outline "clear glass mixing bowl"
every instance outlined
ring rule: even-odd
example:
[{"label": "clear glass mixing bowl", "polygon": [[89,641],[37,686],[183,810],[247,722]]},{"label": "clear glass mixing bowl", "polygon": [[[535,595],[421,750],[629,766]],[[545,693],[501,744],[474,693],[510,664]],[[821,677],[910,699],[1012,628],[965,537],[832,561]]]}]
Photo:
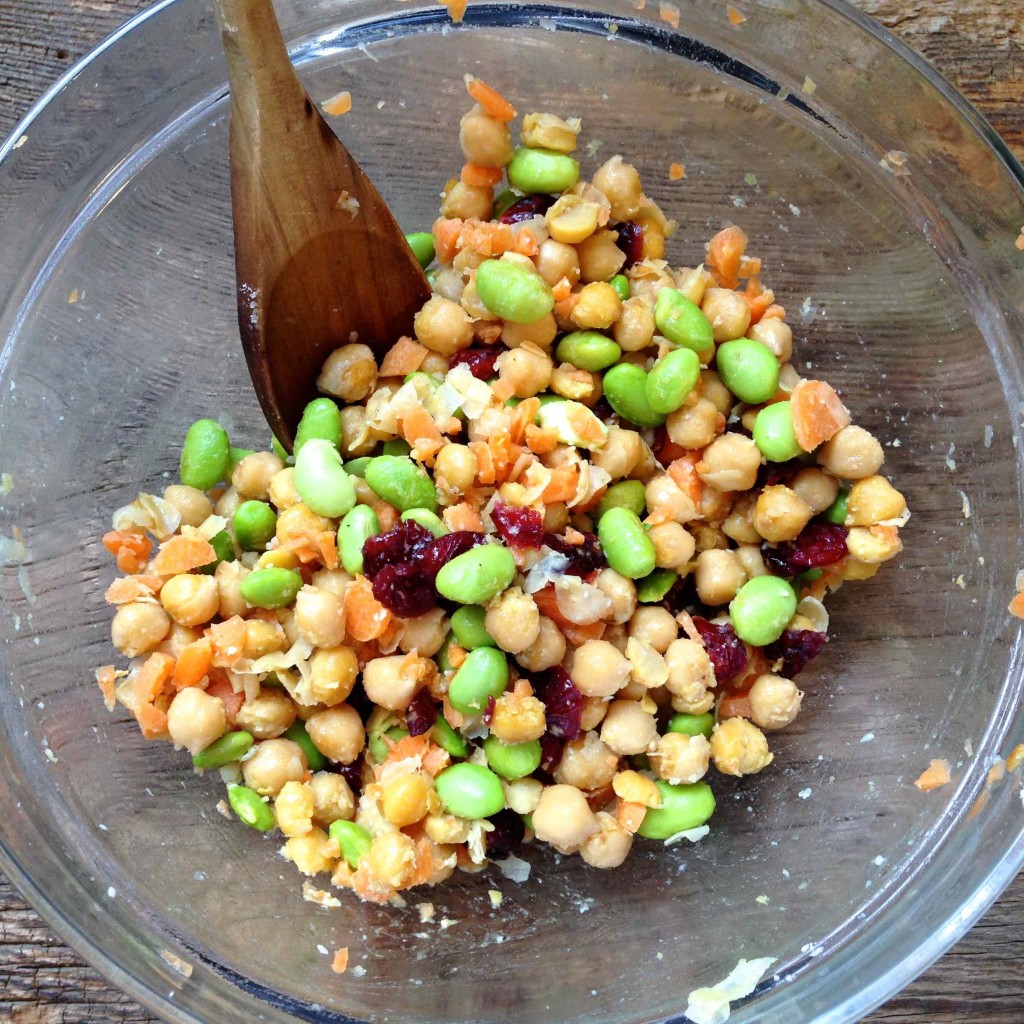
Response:
[{"label": "clear glass mixing bowl", "polygon": [[[425,894],[452,926],[420,925],[416,911],[356,904],[323,911],[299,898],[300,877],[278,858],[276,844],[218,815],[219,781],[195,776],[182,755],[143,742],[133,723],[103,710],[92,668],[112,659],[103,591],[113,570],[99,542],[112,510],[172,475],[186,424],[209,413],[229,416],[236,444],[259,446],[267,437],[236,340],[227,171],[226,72],[206,0],[179,0],[156,5],[63,79],[0,154],[0,472],[0,535],[0,863],[57,930],[109,977],[169,1021],[544,1021],[639,1022],[681,1015],[689,989],[721,979],[739,957],[775,956],[777,964],[733,1019],[761,1024],[854,1021],[924,968],[969,927],[1024,861],[1019,772],[978,800],[992,759],[1023,738],[1020,632],[1007,614],[1021,543],[1019,440],[1024,338],[1024,256],[1012,243],[1024,219],[1023,172],[975,112],[915,56],[845,5],[804,0],[745,0],[746,22],[734,28],[719,0],[670,7],[629,3],[472,4],[461,26],[424,0],[281,0],[280,13],[302,75],[317,100],[350,88],[355,108],[338,125],[409,231],[432,223],[440,187],[459,161],[456,133],[467,70],[494,82],[524,110],[547,109],[584,116],[586,171],[617,150],[635,157],[654,196],[682,225],[669,250],[677,263],[700,260],[705,239],[728,221],[742,223],[796,329],[799,363],[838,383],[857,418],[885,441],[888,467],[913,507],[903,556],[871,582],[846,588],[833,601],[833,640],[807,677],[805,713],[775,744],[776,765],[752,779],[719,782],[720,809],[711,834],[696,846],[643,845],[623,869],[608,874],[532,850],[532,877],[517,886],[492,869]],[[933,756],[950,760],[954,784],[926,795],[911,784]],[[352,967],[338,978],[324,953],[348,945]],[[907,153],[902,174],[879,164],[891,150]],[[685,180],[669,182],[671,161],[685,163]]]}]

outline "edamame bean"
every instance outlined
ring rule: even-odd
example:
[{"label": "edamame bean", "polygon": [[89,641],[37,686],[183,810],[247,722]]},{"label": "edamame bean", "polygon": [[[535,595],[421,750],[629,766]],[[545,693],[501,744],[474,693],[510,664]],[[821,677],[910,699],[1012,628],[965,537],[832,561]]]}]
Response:
[{"label": "edamame bean", "polygon": [[629,279],[623,274],[617,274],[611,278],[609,282],[615,290],[621,300],[624,301],[628,299],[630,294],[630,290]]},{"label": "edamame bean", "polygon": [[567,362],[581,369],[592,371],[604,370],[617,362],[621,355],[621,349],[614,340],[593,330],[571,332],[563,337],[556,348],[556,357],[561,362]]},{"label": "edamame bean", "polygon": [[324,770],[328,767],[328,760],[315,745],[306,730],[304,723],[300,720],[296,720],[283,735],[283,738],[293,741],[303,749],[306,754],[310,771],[317,772]]},{"label": "edamame bean", "polygon": [[292,453],[297,455],[306,442],[311,439],[318,438],[329,442],[340,449],[342,437],[342,427],[340,409],[330,398],[318,398],[307,404],[297,429]]},{"label": "edamame bean", "polygon": [[348,474],[355,477],[364,478],[366,467],[373,458],[370,456],[363,456],[343,463],[343,467]]},{"label": "edamame bean", "polygon": [[507,658],[503,652],[492,647],[479,647],[469,652],[452,679],[449,689],[449,699],[453,707],[462,714],[471,715],[482,713],[486,708],[489,697],[497,698],[506,690],[509,676]]},{"label": "edamame bean", "polygon": [[363,505],[356,505],[346,514],[338,528],[337,540],[339,555],[344,570],[353,576],[363,572],[363,547],[367,539],[381,532],[381,525],[378,517],[371,507]]},{"label": "edamame bean", "polygon": [[657,569],[652,573],[637,582],[637,600],[641,603],[656,603],[662,601],[679,578],[679,574],[669,569]]},{"label": "edamame bean", "polygon": [[233,517],[232,524],[235,536],[240,546],[245,550],[263,550],[275,534],[277,521],[276,513],[268,503],[256,500],[246,500],[239,505]]},{"label": "edamame bean", "polygon": [[438,505],[434,483],[424,469],[408,457],[383,455],[372,459],[365,469],[365,480],[376,494],[403,513],[411,509],[422,508],[436,513]]},{"label": "edamame bean", "polygon": [[287,462],[290,457],[287,451],[275,435],[271,435],[271,449],[283,462]]},{"label": "edamame bean", "polygon": [[840,490],[835,500],[830,507],[824,511],[823,516],[828,522],[839,525],[844,525],[848,512],[848,490]]},{"label": "edamame bean", "polygon": [[200,769],[215,769],[237,761],[253,746],[254,738],[250,733],[243,731],[234,731],[226,734],[221,737],[192,758],[194,767]]},{"label": "edamame bean", "polygon": [[596,512],[598,521],[612,508],[627,508],[639,517],[645,509],[645,487],[642,481],[634,480],[622,480],[610,486],[600,500]]},{"label": "edamame bean", "polygon": [[345,819],[332,822],[328,829],[329,836],[337,842],[342,856],[352,869],[357,869],[360,861],[367,852],[372,842],[373,837],[367,828]]},{"label": "edamame bean", "polygon": [[680,408],[696,386],[700,376],[700,361],[696,352],[688,348],[682,348],[669,352],[658,360],[648,374],[645,386],[645,394],[648,404],[657,413],[668,415]]},{"label": "edamame bean", "polygon": [[755,646],[764,646],[777,640],[796,611],[797,598],[791,583],[774,576],[764,575],[748,580],[739,590],[729,606],[730,617],[738,638]]},{"label": "edamame bean", "polygon": [[772,398],[777,391],[779,378],[779,365],[775,356],[767,346],[756,340],[741,338],[720,344],[716,354],[716,368],[723,382],[737,398],[750,404],[760,404]]},{"label": "edamame bean", "polygon": [[698,306],[676,289],[663,286],[658,293],[655,309],[655,323],[658,331],[675,344],[684,346],[698,353],[703,353],[714,345],[713,328]]},{"label": "edamame bean", "polygon": [[411,452],[411,446],[404,439],[398,438],[385,441],[383,445],[383,454],[395,456],[408,456]]},{"label": "edamame bean", "polygon": [[516,569],[514,557],[508,549],[499,544],[484,544],[457,556],[441,568],[435,580],[436,589],[443,597],[461,604],[485,604],[507,588],[514,578]]},{"label": "edamame bean", "polygon": [[424,508],[415,508],[403,512],[401,516],[402,521],[414,521],[432,533],[435,538],[447,535],[450,531],[441,519],[433,512]]},{"label": "edamame bean", "polygon": [[467,740],[448,723],[443,717],[439,717],[432,728],[430,737],[452,757],[463,758],[470,752]]},{"label": "edamame bean", "polygon": [[240,593],[247,602],[255,607],[272,608],[286,607],[292,603],[303,584],[302,577],[297,571],[272,566],[252,571],[240,584]]},{"label": "edamame bean", "polygon": [[527,194],[532,193],[554,194],[563,192],[575,185],[579,178],[580,171],[578,162],[569,156],[541,148],[522,147],[516,150],[512,159],[506,168],[507,179],[511,188]]},{"label": "edamame bean", "polygon": [[454,633],[450,630],[435,656],[435,660],[442,674],[456,671],[451,663],[449,656],[449,648],[451,644],[456,642],[454,638]]},{"label": "edamame bean", "polygon": [[481,605],[468,605],[459,608],[451,615],[451,626],[456,642],[468,651],[481,647],[497,647],[496,643],[487,631],[485,623],[486,611]]},{"label": "edamame bean", "polygon": [[342,465],[342,460],[338,449],[328,441],[320,438],[309,438],[298,451],[295,462],[294,483],[304,504],[317,514],[332,518],[343,516],[357,503],[355,487]]},{"label": "edamame bean", "polygon": [[641,367],[631,363],[618,363],[606,372],[603,379],[605,397],[618,415],[639,427],[657,427],[665,421],[665,415],[657,412],[650,406],[646,396],[647,375]]},{"label": "edamame bean", "polygon": [[488,817],[497,813],[504,808],[504,792],[499,777],[486,766],[465,762],[449,766],[436,777],[436,790],[445,810],[456,816],[472,820]]},{"label": "edamame bean", "polygon": [[704,782],[688,784],[673,784],[657,779],[655,783],[663,799],[661,807],[648,809],[638,831],[639,836],[650,839],[667,839],[680,832],[699,827],[711,817],[715,809],[715,798],[709,785]]},{"label": "edamame bean", "polygon": [[692,736],[702,735],[709,739],[712,734],[715,722],[715,717],[712,713],[694,714],[679,713],[672,716],[668,722],[667,731]]},{"label": "edamame bean", "polygon": [[226,530],[222,530],[210,538],[209,542],[214,549],[216,556],[215,560],[202,567],[199,571],[208,575],[214,574],[218,565],[224,561],[232,561],[236,560],[235,546],[230,534]]},{"label": "edamame bean", "polygon": [[405,238],[422,269],[426,270],[435,258],[435,244],[433,235],[428,232],[415,232],[406,234]]},{"label": "edamame bean", "polygon": [[540,742],[536,740],[513,744],[506,744],[493,734],[484,739],[483,748],[490,768],[504,779],[512,781],[530,776],[539,767],[541,759],[541,749]]},{"label": "edamame bean", "polygon": [[793,424],[791,406],[789,400],[768,405],[759,412],[755,420],[753,430],[753,438],[762,455],[770,462],[785,462],[801,454],[803,450],[796,439]]},{"label": "edamame bean", "polygon": [[401,726],[395,725],[382,732],[371,732],[368,739],[367,745],[371,755],[377,762],[382,763],[386,760],[390,752],[388,740],[393,744],[397,744],[402,739],[409,735],[409,731]]},{"label": "edamame bean", "polygon": [[230,443],[227,432],[212,419],[200,419],[192,424],[186,434],[183,444],[180,463],[180,479],[183,484],[207,491],[228,476],[230,467]]},{"label": "edamame bean", "polygon": [[228,802],[238,818],[245,824],[254,829],[265,832],[272,830],[275,826],[276,820],[272,809],[260,796],[257,792],[243,785],[234,784],[228,787]]},{"label": "edamame bean", "polygon": [[515,202],[522,198],[520,195],[510,189],[504,189],[495,197],[494,204],[494,213],[495,217],[499,217]]},{"label": "edamame bean", "polygon": [[545,280],[536,272],[520,265],[506,260],[488,259],[478,267],[475,280],[480,301],[495,315],[507,321],[520,324],[531,324],[550,313],[554,305],[553,292]]},{"label": "edamame bean", "polygon": [[656,562],[655,547],[639,517],[626,507],[612,508],[598,522],[598,537],[609,566],[622,575],[634,580],[646,577],[654,571]]}]

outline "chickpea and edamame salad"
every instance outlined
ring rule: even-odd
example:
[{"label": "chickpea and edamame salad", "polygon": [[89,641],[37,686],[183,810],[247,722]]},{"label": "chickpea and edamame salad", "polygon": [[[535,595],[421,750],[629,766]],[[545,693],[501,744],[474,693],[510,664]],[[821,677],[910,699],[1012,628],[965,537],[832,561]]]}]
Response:
[{"label": "chickpea and edamame salad", "polygon": [[381,362],[355,338],[327,358],[289,458],[276,442],[266,451],[239,450],[215,419],[196,421],[183,440],[180,482],[118,510],[104,542],[123,574],[109,586],[113,644],[130,662],[96,673],[108,705],[128,708],[145,735],[188,750],[198,771],[220,771],[233,815],[253,829],[283,835],[282,854],[307,876],[321,875],[375,903],[512,854],[533,839],[602,869],[621,865],[635,842],[699,836],[716,808],[708,772],[737,777],[761,771],[772,762],[768,736],[795,720],[803,696],[795,678],[825,645],[828,620],[822,600],[847,580],[866,580],[901,549],[899,530],[909,516],[904,498],[881,474],[883,448],[850,414],[827,382],[802,378],[792,362],[793,333],[739,227],[727,226],[706,243],[697,267],[671,267],[663,254],[676,226],[644,192],[636,167],[614,155],[584,181],[576,156],[580,120],[528,112],[513,143],[514,108],[486,83],[468,77],[472,107],[461,120],[459,138],[466,164],[447,186],[433,230],[408,236],[434,292]]}]

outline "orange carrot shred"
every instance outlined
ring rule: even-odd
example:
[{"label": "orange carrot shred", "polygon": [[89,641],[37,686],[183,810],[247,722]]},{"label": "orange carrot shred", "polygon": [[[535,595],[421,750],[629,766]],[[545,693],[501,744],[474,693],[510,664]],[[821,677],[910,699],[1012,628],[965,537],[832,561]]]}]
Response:
[{"label": "orange carrot shred", "polygon": [[349,112],[352,108],[352,97],[350,91],[342,91],[324,101],[321,105],[324,112],[331,116],[341,116]]},{"label": "orange carrot shred", "polygon": [[147,659],[137,673],[133,685],[134,696],[140,704],[151,704],[163,691],[165,686],[171,678],[176,660],[169,655],[159,652],[154,652]]},{"label": "orange carrot shred", "polygon": [[190,572],[216,561],[217,553],[209,542],[197,538],[178,535],[170,538],[162,544],[151,566],[153,572],[160,575],[173,575]]},{"label": "orange carrot shred", "polygon": [[947,761],[943,759],[932,759],[928,768],[915,781],[914,785],[922,792],[927,792],[945,785],[951,781],[950,769]]},{"label": "orange carrot shred", "polygon": [[794,432],[797,442],[806,451],[811,451],[830,439],[841,429],[851,423],[851,417],[834,389],[825,382],[813,380],[802,380],[794,388],[790,398]]},{"label": "orange carrot shred", "polygon": [[432,231],[435,242],[435,250],[438,261],[443,264],[450,264],[459,251],[459,241],[462,231],[464,222],[457,218],[448,219],[439,217],[433,224]]},{"label": "orange carrot shred", "polygon": [[144,568],[153,548],[152,542],[144,535],[122,531],[111,531],[103,536],[102,541],[105,547],[115,558],[119,571],[128,574],[138,573]]},{"label": "orange carrot shred", "polygon": [[675,181],[683,179],[685,176],[685,166],[676,162],[669,165],[669,176],[670,180]]},{"label": "orange carrot shred", "polygon": [[648,809],[642,804],[618,799],[616,803],[616,821],[628,831],[635,834],[641,825]]},{"label": "orange carrot shred", "polygon": [[479,187],[492,187],[502,180],[503,173],[502,168],[479,165],[468,162],[461,168],[460,179],[464,185]]},{"label": "orange carrot shred", "polygon": [[346,946],[336,950],[332,960],[331,968],[333,972],[340,975],[344,973],[347,969],[349,961],[349,950]]},{"label": "orange carrot shred", "polygon": [[504,122],[510,122],[516,118],[516,110],[501,94],[480,79],[467,75],[465,80],[468,93],[483,109],[490,116]]},{"label": "orange carrot shred", "polygon": [[380,377],[401,376],[417,371],[428,354],[428,350],[417,342],[408,337],[401,337],[387,352],[380,366],[379,373]]},{"label": "orange carrot shred", "polygon": [[731,25],[738,26],[747,20],[746,16],[736,8],[731,5],[727,5],[727,16]]},{"label": "orange carrot shred", "polygon": [[345,594],[345,610],[346,630],[353,639],[364,642],[380,637],[384,633],[391,621],[391,612],[374,597],[371,583],[363,576],[358,576],[354,582],[347,587]]},{"label": "orange carrot shred", "polygon": [[545,430],[530,423],[526,428],[525,435],[527,444],[531,451],[539,455],[545,454],[554,451],[558,443],[558,436],[555,430]]},{"label": "orange carrot shred", "polygon": [[105,601],[110,604],[118,605],[153,597],[156,591],[152,585],[152,578],[146,578],[137,575],[133,576],[120,577],[113,580],[105,592]]},{"label": "orange carrot shred", "polygon": [[1017,593],[1007,606],[1010,613],[1019,618],[1024,619],[1024,593]]},{"label": "orange carrot shred", "polygon": [[232,666],[241,658],[247,638],[247,629],[245,621],[240,616],[236,615],[222,622],[212,624],[207,631],[211,646],[211,664],[222,668]]},{"label": "orange carrot shred", "polygon": [[448,8],[449,14],[454,23],[460,23],[463,19],[468,4],[468,0],[440,0],[441,3]]},{"label": "orange carrot shred", "polygon": [[206,689],[206,693],[219,699],[224,706],[227,722],[231,727],[235,725],[237,715],[245,702],[245,691],[236,691],[227,675],[222,669],[210,668],[210,682]]},{"label": "orange carrot shred", "polygon": [[193,686],[199,685],[208,672],[212,661],[212,644],[209,637],[203,637],[184,647],[179,656],[174,668],[173,681],[177,691]]},{"label": "orange carrot shred", "polygon": [[739,273],[740,263],[748,242],[747,236],[739,227],[730,226],[718,232],[707,245],[707,265],[719,286],[726,288],[736,288],[739,283]]},{"label": "orange carrot shred", "polygon": [[108,711],[113,711],[116,705],[115,692],[116,671],[114,665],[106,665],[96,669],[96,679],[103,696],[105,705]]}]

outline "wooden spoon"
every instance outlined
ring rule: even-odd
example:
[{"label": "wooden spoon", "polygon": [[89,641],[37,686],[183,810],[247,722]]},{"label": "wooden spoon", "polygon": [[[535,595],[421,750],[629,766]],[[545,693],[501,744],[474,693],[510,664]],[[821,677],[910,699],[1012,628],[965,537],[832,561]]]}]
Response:
[{"label": "wooden spoon", "polygon": [[334,349],[357,338],[381,356],[401,335],[411,333],[414,315],[430,295],[430,286],[385,201],[308,97],[293,68],[270,0],[214,0],[228,64],[231,93],[230,153],[239,328],[249,370],[260,404],[275,435],[290,450],[303,408],[316,394],[315,382],[325,357]]}]

